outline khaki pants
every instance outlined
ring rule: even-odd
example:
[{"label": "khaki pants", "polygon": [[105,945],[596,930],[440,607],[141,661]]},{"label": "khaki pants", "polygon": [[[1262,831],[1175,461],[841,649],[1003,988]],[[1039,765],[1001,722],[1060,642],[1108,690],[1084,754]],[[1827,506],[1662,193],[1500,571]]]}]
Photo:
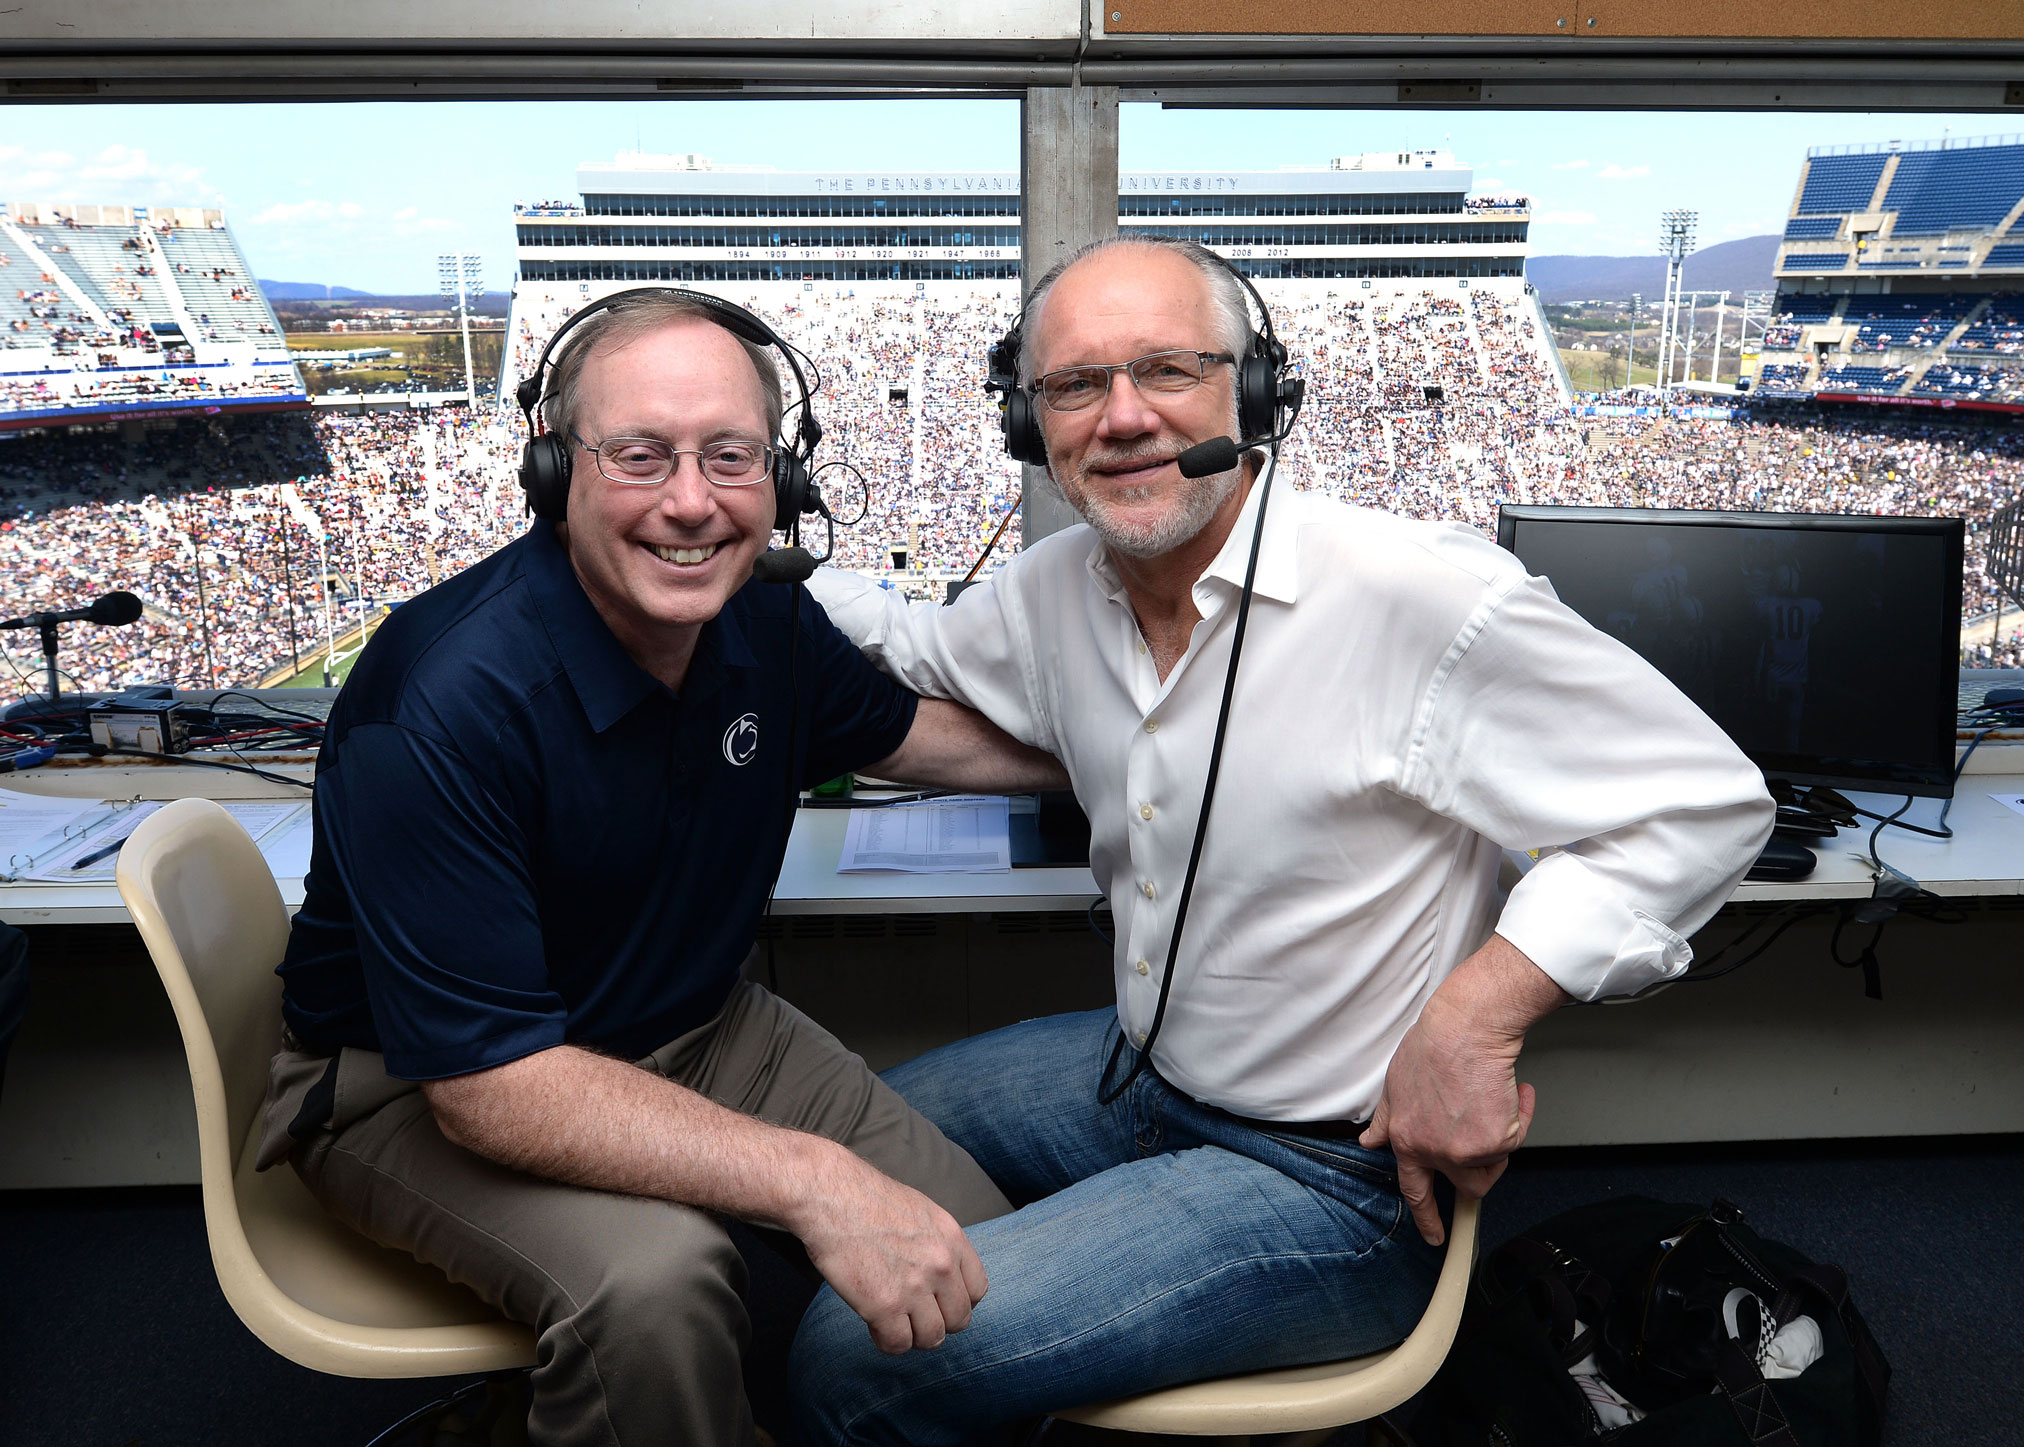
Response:
[{"label": "khaki pants", "polygon": [[[541,1447],[625,1444],[751,1444],[754,1423],[741,1386],[741,1354],[748,1335],[742,1261],[718,1216],[686,1205],[562,1185],[509,1169],[453,1145],[440,1132],[418,1086],[386,1076],[378,1054],[347,1049],[336,1062],[287,1050],[275,1059],[268,1102],[266,1156],[285,1154],[325,1208],[373,1240],[408,1251],[538,1333],[529,1437]],[[640,1064],[731,1109],[778,1125],[824,1135],[937,1201],[965,1226],[1008,1212],[1011,1206],[969,1156],[907,1105],[825,1030],[753,982],[740,983],[717,1018],[656,1051]],[[288,1149],[290,1122],[305,1139]],[[298,1117],[325,1114],[309,1131]]]}]

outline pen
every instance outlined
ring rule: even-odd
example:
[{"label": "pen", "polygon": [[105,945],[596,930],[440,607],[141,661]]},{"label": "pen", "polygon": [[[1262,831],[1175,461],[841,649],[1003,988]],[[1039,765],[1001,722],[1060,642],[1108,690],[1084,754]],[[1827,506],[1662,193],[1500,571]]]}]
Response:
[{"label": "pen", "polygon": [[74,871],[83,869],[117,853],[124,843],[124,839],[115,841],[76,860],[69,868]]}]

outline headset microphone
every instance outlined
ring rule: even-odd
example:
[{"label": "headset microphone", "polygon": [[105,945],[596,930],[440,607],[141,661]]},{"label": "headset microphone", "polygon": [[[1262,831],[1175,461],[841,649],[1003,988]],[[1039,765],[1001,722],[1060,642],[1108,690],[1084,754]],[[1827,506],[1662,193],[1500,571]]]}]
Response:
[{"label": "headset microphone", "polygon": [[805,547],[791,546],[786,548],[768,550],[755,559],[752,568],[752,576],[760,582],[790,584],[806,582],[818,567],[818,561]]},{"label": "headset microphone", "polygon": [[1174,460],[1183,477],[1194,479],[1227,472],[1237,467],[1243,454],[1258,448],[1275,447],[1288,436],[1304,402],[1304,378],[1283,378],[1278,382],[1276,402],[1285,418],[1285,424],[1272,434],[1236,441],[1226,436],[1210,439],[1182,451]]},{"label": "headset microphone", "polygon": [[1218,437],[1190,447],[1179,454],[1175,460],[1182,477],[1193,479],[1229,472],[1237,467],[1245,446],[1227,437]]}]

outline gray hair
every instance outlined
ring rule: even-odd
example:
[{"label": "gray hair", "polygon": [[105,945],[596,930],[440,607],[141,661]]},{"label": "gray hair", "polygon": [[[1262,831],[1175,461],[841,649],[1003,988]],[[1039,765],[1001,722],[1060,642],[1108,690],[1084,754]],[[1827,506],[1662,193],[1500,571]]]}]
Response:
[{"label": "gray hair", "polygon": [[1154,234],[1120,234],[1084,245],[1048,270],[1035,285],[1025,302],[1019,381],[1032,381],[1038,329],[1044,301],[1057,281],[1070,267],[1098,253],[1125,247],[1174,252],[1194,265],[1206,280],[1222,340],[1222,348],[1241,360],[1253,330],[1245,287],[1225,261],[1214,252],[1194,241]]},{"label": "gray hair", "polygon": [[[584,321],[571,335],[552,364],[540,411],[550,432],[566,436],[574,432],[582,402],[581,373],[589,358],[600,349],[626,345],[673,321],[699,319],[723,327],[723,319],[711,307],[672,290],[658,289],[642,291]],[[738,341],[753,365],[762,398],[768,440],[778,438],[784,411],[784,394],[779,369],[768,348],[725,328]]]}]

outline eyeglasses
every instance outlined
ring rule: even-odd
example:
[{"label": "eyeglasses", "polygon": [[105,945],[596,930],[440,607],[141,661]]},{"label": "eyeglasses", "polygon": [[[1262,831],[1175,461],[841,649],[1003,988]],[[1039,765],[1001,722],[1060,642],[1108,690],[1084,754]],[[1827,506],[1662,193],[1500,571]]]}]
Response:
[{"label": "eyeglasses", "polygon": [[1135,386],[1144,393],[1173,394],[1188,392],[1202,381],[1208,364],[1234,362],[1233,354],[1175,350],[1146,355],[1122,364],[1095,364],[1059,369],[1039,377],[1029,388],[1054,412],[1072,412],[1090,407],[1107,397],[1114,374],[1128,370]]},{"label": "eyeglasses", "polygon": [[700,449],[678,449],[654,438],[607,438],[594,446],[575,436],[578,446],[595,455],[600,473],[608,479],[625,485],[650,486],[664,482],[673,472],[681,455],[695,456],[706,479],[716,486],[738,487],[753,486],[772,475],[776,448],[753,441],[726,439]]}]

